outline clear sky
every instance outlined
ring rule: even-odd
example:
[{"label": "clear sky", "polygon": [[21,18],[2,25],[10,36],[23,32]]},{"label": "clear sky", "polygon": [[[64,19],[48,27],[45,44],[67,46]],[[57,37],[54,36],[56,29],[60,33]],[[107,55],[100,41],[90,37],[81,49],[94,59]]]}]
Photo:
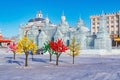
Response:
[{"label": "clear sky", "polygon": [[84,22],[89,29],[90,27],[90,16],[93,15],[101,14],[102,10],[106,13],[118,12],[120,9],[120,0],[0,0],[0,29],[1,29],[3,34],[5,37],[9,37],[14,36],[18,34],[18,29],[20,24],[26,24],[28,20],[35,17],[38,10],[41,10],[43,14],[43,15],[45,18],[47,14],[52,23],[58,24],[60,22],[60,18],[63,11],[66,17],[68,23],[72,26],[76,25],[77,21],[79,18],[80,16],[84,21]]}]

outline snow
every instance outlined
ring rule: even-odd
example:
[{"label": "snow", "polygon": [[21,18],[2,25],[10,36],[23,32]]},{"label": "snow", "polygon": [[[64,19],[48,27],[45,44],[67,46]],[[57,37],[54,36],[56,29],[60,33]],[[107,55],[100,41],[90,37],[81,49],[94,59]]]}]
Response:
[{"label": "snow", "polygon": [[[24,67],[24,62],[25,58],[24,54],[17,54],[16,56],[16,60],[13,60],[13,55],[11,52],[10,54],[6,53],[3,54],[4,51],[1,51],[0,49],[0,80],[120,80],[120,55],[95,55],[95,52],[97,51],[93,51],[93,53],[88,52],[91,56],[88,56],[88,54],[83,54],[83,53],[88,51],[81,51],[81,52],[80,56],[76,57],[75,60],[75,64],[72,64],[72,57],[65,54],[60,55],[59,64],[57,67],[55,64],[55,56],[53,56],[53,61],[51,62],[49,62],[49,55],[34,55],[34,58],[32,62],[32,57],[33,56],[29,55],[29,65],[28,67]],[[113,50],[111,54],[117,52],[117,50]],[[120,52],[118,49],[118,53]],[[107,52],[106,54],[108,54]]]}]

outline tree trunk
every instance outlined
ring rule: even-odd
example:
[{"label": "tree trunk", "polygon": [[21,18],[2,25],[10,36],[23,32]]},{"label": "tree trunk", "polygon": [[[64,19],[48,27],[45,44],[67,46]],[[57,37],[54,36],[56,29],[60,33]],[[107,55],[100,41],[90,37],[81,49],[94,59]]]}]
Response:
[{"label": "tree trunk", "polygon": [[74,63],[74,55],[73,57],[73,65]]},{"label": "tree trunk", "polygon": [[52,60],[52,54],[50,53],[49,52],[50,56],[50,63]]},{"label": "tree trunk", "polygon": [[57,53],[56,58],[56,65],[58,65],[58,63],[59,57]]},{"label": "tree trunk", "polygon": [[26,58],[25,61],[25,67],[29,66],[28,65],[28,54],[30,53],[26,52],[25,53]]},{"label": "tree trunk", "polygon": [[73,53],[73,65],[74,63],[74,51]]},{"label": "tree trunk", "polygon": [[16,58],[16,54],[13,50],[14,57],[13,55],[14,61]]},{"label": "tree trunk", "polygon": [[59,58],[61,54],[62,53],[57,53],[56,56],[56,65],[58,65]]}]

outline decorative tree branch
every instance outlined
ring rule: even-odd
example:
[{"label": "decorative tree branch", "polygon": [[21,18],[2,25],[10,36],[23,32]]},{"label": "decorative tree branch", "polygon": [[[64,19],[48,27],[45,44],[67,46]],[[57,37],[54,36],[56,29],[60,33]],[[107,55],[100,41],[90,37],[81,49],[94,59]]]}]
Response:
[{"label": "decorative tree branch", "polygon": [[56,53],[54,53],[56,56],[56,65],[58,65],[58,63],[60,55],[68,49],[67,46],[65,46],[62,40],[63,39],[59,39],[54,42],[50,41],[49,40],[50,46],[50,48]]},{"label": "decorative tree branch", "polygon": [[33,43],[33,41],[28,39],[27,36],[25,36],[20,40],[18,41],[17,48],[18,48],[17,52],[19,53],[23,53],[24,51],[26,59],[25,60],[25,67],[29,66],[28,65],[28,59],[29,51],[31,51],[34,55],[37,49],[37,47],[35,43]]},{"label": "decorative tree branch", "polygon": [[73,65],[74,63],[74,58],[79,55],[80,48],[80,44],[76,44],[76,41],[74,36],[69,46],[70,51],[71,52],[67,54],[73,57]]},{"label": "decorative tree branch", "polygon": [[9,50],[13,52],[14,56],[13,57],[15,61],[16,58],[16,53],[17,49],[16,45],[17,45],[14,41],[12,44],[12,42],[9,44],[8,45]]}]

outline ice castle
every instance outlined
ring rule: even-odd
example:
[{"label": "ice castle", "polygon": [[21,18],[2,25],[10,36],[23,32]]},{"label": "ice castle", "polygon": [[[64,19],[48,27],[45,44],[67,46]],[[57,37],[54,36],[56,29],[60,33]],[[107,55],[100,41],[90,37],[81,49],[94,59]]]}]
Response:
[{"label": "ice castle", "polygon": [[57,25],[53,24],[49,19],[48,16],[45,18],[43,18],[43,15],[41,11],[39,11],[36,16],[35,18],[29,20],[28,23],[24,25],[20,25],[19,30],[19,38],[22,38],[25,34],[27,35],[29,39],[33,39],[38,46],[41,47],[42,47],[45,42],[49,40],[52,40],[53,41],[61,38],[67,46],[68,45],[69,45],[73,37],[75,37],[77,42],[80,43],[80,49],[84,50],[89,49],[111,49],[112,47],[111,39],[110,38],[109,34],[106,29],[107,29],[106,23],[106,19],[105,14],[102,14],[100,18],[100,27],[98,32],[97,35],[93,35],[90,30],[86,27],[82,19],[80,18],[77,23],[76,26],[70,27],[66,20],[66,18],[64,14],[62,14],[61,18],[61,22]]}]

